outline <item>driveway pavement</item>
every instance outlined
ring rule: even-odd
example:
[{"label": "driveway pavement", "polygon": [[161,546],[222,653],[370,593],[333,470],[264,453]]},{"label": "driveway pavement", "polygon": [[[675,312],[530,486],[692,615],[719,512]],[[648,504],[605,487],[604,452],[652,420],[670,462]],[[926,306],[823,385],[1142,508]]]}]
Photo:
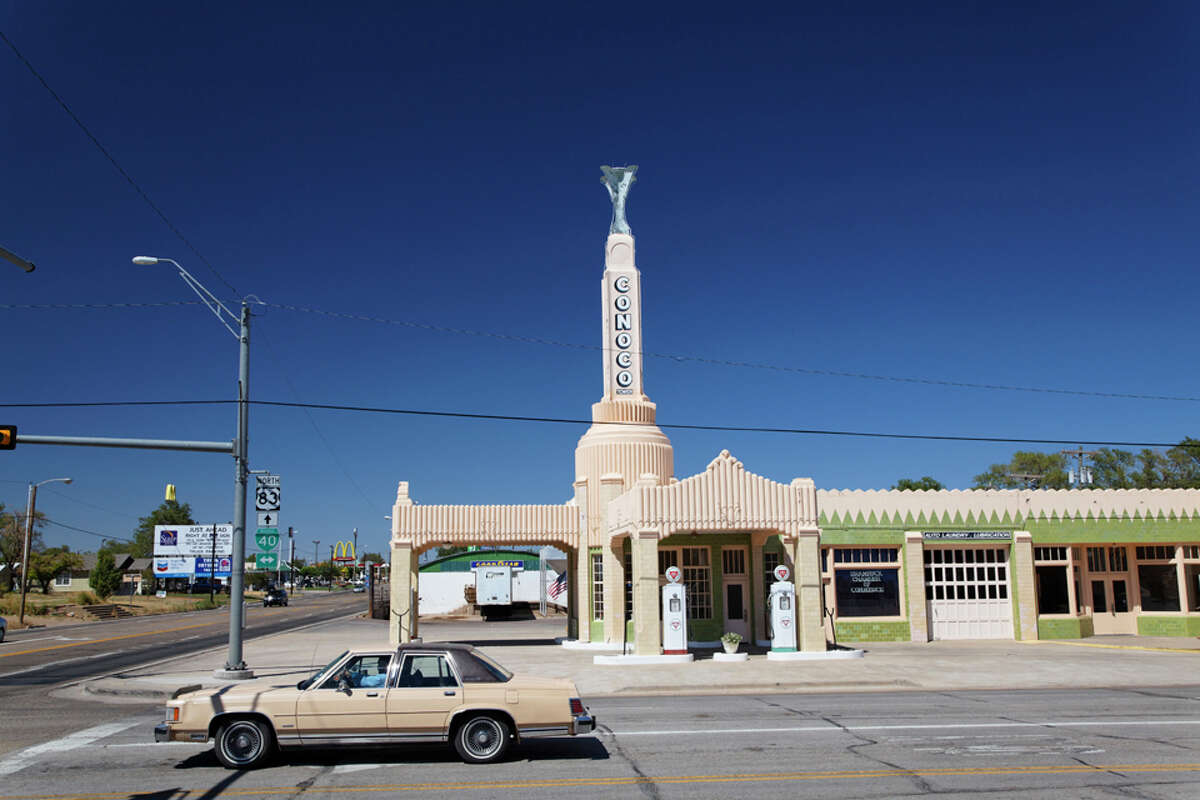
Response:
[{"label": "driveway pavement", "polygon": [[[1006,641],[937,642],[877,642],[854,645],[866,651],[864,658],[823,661],[768,661],[761,651],[752,651],[748,662],[714,663],[708,651],[696,651],[696,662],[680,664],[602,666],[592,663],[596,651],[566,649],[556,642],[566,633],[563,618],[499,622],[471,620],[421,622],[424,641],[464,641],[474,643],[512,670],[528,674],[572,677],[583,696],[872,691],[1173,686],[1194,683],[1200,661],[1200,640],[1187,638],[1121,636],[1029,643]],[[248,641],[244,658],[258,678],[292,684],[350,647],[388,647],[386,622],[354,617]],[[189,684],[220,685],[211,672],[224,664],[225,649],[220,648],[156,663],[88,682],[77,688],[97,700],[167,698],[175,689]]]}]

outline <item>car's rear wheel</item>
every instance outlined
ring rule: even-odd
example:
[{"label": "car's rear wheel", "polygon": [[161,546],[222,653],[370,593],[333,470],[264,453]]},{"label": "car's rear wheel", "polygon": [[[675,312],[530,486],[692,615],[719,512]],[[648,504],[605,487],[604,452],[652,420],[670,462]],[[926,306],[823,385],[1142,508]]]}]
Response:
[{"label": "car's rear wheel", "polygon": [[454,742],[457,752],[464,761],[470,763],[489,763],[501,759],[509,745],[511,735],[508,725],[496,717],[485,715],[471,716],[457,729]]},{"label": "car's rear wheel", "polygon": [[273,735],[267,725],[259,720],[249,719],[239,719],[223,724],[216,734],[215,753],[218,759],[227,769],[252,769],[262,765],[269,757],[273,750]]}]

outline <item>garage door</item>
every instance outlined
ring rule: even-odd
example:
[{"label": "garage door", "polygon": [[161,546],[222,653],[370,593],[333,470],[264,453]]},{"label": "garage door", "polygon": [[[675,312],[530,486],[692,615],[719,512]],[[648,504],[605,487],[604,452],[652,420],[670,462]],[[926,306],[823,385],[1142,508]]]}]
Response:
[{"label": "garage door", "polygon": [[927,617],[933,639],[1012,639],[1014,635],[1012,620],[1012,604],[1009,594],[1008,571],[1008,549],[1004,547],[980,547],[976,548],[925,548],[924,555]]}]

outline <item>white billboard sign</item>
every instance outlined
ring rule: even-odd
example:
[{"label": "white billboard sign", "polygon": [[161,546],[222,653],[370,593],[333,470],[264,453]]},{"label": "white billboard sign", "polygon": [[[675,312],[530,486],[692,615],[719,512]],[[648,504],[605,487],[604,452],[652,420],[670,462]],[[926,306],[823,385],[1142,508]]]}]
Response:
[{"label": "white billboard sign", "polygon": [[[163,525],[154,527],[154,558],[182,558],[211,557],[214,553],[214,525]],[[216,524],[215,556],[232,556],[232,546],[233,526],[229,524]]]}]

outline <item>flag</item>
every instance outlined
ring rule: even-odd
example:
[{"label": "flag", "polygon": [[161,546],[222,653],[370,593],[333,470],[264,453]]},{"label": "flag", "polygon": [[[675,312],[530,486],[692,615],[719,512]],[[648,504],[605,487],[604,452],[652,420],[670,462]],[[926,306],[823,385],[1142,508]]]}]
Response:
[{"label": "flag", "polygon": [[550,585],[547,590],[549,598],[556,599],[567,590],[567,574],[564,572],[559,574],[556,578]]}]

